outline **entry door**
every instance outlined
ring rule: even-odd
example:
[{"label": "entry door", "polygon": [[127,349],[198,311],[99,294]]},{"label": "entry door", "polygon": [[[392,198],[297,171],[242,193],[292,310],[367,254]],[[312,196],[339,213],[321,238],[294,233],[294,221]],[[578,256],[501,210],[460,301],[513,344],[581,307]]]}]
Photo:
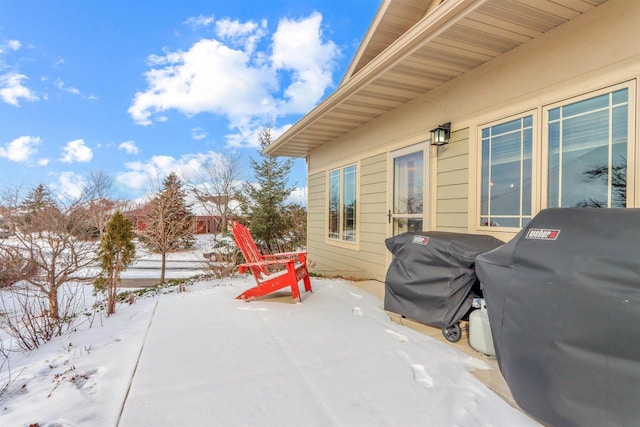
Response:
[{"label": "entry door", "polygon": [[393,152],[391,157],[390,178],[392,199],[390,203],[391,208],[388,213],[391,236],[407,232],[422,232],[428,224],[427,218],[428,210],[428,146],[425,142],[417,145]]}]

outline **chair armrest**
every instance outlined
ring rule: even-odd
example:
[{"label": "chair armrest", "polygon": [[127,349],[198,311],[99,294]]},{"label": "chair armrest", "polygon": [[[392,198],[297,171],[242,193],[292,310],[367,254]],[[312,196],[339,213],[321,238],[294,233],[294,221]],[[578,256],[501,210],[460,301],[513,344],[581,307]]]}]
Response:
[{"label": "chair armrest", "polygon": [[289,252],[263,255],[264,260],[272,259],[285,258],[289,258],[293,257],[298,258],[299,262],[306,263],[306,256],[307,252],[305,251],[301,251],[297,252]]},{"label": "chair armrest", "polygon": [[287,258],[289,259],[269,260],[248,263],[238,264],[239,273],[243,273],[252,267],[258,267],[268,265],[282,264],[295,263],[295,258]]}]

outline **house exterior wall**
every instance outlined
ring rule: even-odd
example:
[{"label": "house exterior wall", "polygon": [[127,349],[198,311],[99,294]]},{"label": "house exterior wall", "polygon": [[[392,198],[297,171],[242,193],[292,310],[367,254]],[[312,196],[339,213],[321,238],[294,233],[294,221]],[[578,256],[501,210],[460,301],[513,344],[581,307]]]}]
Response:
[{"label": "house exterior wall", "polygon": [[468,177],[469,163],[469,128],[452,132],[450,144],[436,149],[436,165],[435,182],[431,183],[436,187],[435,210],[435,229],[440,231],[466,233],[468,227],[469,181]]},{"label": "house exterior wall", "polygon": [[[439,148],[431,147],[429,220],[424,229],[476,233],[487,233],[506,241],[514,235],[515,231],[496,231],[480,227],[478,219],[478,134],[480,126],[529,111],[538,117],[536,142],[541,140],[544,106],[630,81],[630,105],[634,110],[630,124],[632,132],[627,207],[640,207],[640,150],[638,136],[638,108],[637,87],[640,80],[640,39],[638,25],[640,2],[633,0],[610,0],[593,10],[479,67],[311,152],[309,158],[309,256],[315,263],[315,271],[354,277],[383,279],[390,256],[384,247],[384,239],[392,233],[385,214],[389,208],[388,173],[381,170],[377,173],[368,172],[387,163],[391,151],[429,139],[429,130],[441,123],[452,122],[452,143]],[[327,206],[326,173],[333,168],[355,162],[359,164],[360,207],[358,245],[336,247],[327,242],[325,217]],[[542,208],[534,201],[533,214]],[[542,155],[539,147],[535,147],[538,158]]]},{"label": "house exterior wall", "polygon": [[386,270],[385,261],[385,228],[380,226],[379,218],[386,216],[387,158],[384,153],[364,158],[359,161],[359,219],[358,244],[328,242],[326,226],[327,208],[327,175],[324,171],[309,176],[308,205],[308,243],[309,263],[313,272],[327,276],[339,275],[348,278],[376,278],[383,281]]}]

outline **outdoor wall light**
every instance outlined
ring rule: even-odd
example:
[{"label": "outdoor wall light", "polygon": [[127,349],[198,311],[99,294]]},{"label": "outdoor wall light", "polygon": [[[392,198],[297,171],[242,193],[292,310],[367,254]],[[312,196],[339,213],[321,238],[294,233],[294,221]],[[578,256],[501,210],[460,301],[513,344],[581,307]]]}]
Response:
[{"label": "outdoor wall light", "polygon": [[451,122],[447,122],[447,123],[439,125],[439,126],[431,130],[430,129],[431,137],[431,145],[436,146],[441,146],[449,143],[451,130]]}]

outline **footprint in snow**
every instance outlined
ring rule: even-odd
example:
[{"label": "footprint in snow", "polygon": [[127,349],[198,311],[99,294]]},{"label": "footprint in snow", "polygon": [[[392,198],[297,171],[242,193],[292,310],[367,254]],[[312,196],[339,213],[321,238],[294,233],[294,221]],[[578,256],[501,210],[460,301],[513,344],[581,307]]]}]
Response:
[{"label": "footprint in snow", "polygon": [[426,388],[432,388],[434,384],[434,380],[426,371],[423,365],[414,363],[409,355],[403,351],[399,350],[396,350],[395,353],[402,361],[406,363],[411,367],[413,374],[414,380],[420,385]]},{"label": "footprint in snow", "polygon": [[392,336],[395,339],[401,342],[408,342],[408,337],[405,336],[390,329],[386,329],[385,332]]},{"label": "footprint in snow", "polygon": [[417,383],[424,387],[429,388],[433,388],[433,381],[432,377],[427,374],[423,365],[419,364],[412,364],[411,367],[413,371],[414,379]]}]

